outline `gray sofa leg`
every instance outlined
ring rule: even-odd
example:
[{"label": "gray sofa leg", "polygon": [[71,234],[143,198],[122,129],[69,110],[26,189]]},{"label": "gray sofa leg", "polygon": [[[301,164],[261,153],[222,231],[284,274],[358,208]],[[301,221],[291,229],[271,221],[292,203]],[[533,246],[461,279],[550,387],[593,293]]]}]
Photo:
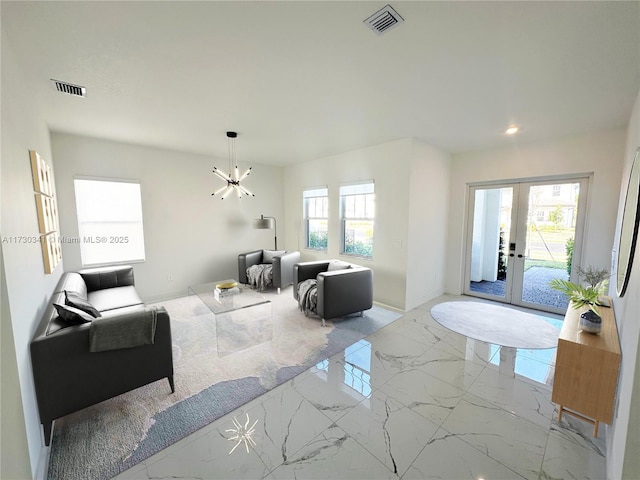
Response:
[{"label": "gray sofa leg", "polygon": [[279,295],[281,293],[281,289],[279,286],[277,289],[277,294]]},{"label": "gray sofa leg", "polygon": [[175,389],[174,380],[173,376],[168,376],[170,377],[167,377],[171,390],[171,393],[175,393]]},{"label": "gray sofa leg", "polygon": [[359,314],[360,317],[363,317],[364,315],[364,311],[361,311]]},{"label": "gray sofa leg", "polygon": [[322,320],[322,327],[326,327],[325,319],[323,317]]}]

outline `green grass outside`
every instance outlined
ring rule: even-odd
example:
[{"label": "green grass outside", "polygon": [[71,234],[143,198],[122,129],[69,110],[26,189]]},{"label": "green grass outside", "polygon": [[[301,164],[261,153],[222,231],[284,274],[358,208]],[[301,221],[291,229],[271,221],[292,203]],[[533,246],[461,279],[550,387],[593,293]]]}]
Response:
[{"label": "green grass outside", "polygon": [[566,270],[566,261],[557,261],[543,260],[539,260],[525,259],[525,271],[533,267],[539,266],[540,267],[554,268],[559,269]]},{"label": "green grass outside", "polygon": [[[528,234],[528,241],[533,242],[534,246],[527,251],[527,255],[531,258],[537,260],[530,260],[533,261],[549,262],[552,265],[542,265],[554,268],[565,268],[554,266],[558,263],[563,264],[567,261],[566,248],[567,239],[573,238],[574,233],[574,229],[559,229],[547,227],[537,230],[531,229]],[[541,245],[542,240],[554,251],[553,256],[549,253],[543,245]],[[554,245],[557,248],[553,249]]]}]

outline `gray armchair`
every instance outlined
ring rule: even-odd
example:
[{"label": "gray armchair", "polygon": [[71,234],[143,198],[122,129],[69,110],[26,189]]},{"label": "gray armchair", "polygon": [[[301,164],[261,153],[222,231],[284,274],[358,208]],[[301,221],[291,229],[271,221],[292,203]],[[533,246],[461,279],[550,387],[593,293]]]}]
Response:
[{"label": "gray armchair", "polygon": [[238,256],[238,268],[239,282],[243,284],[248,284],[247,271],[250,266],[267,263],[272,263],[272,269],[273,273],[272,286],[277,289],[278,295],[281,289],[293,283],[293,271],[294,265],[300,261],[300,251],[286,251],[276,252],[269,250],[257,250],[252,252],[242,253]]},{"label": "gray armchair", "polygon": [[298,263],[293,267],[293,281],[294,285],[293,294],[295,299],[299,301],[298,292],[298,284],[309,279],[317,279],[317,297],[316,314],[322,318],[323,327],[326,320],[342,317],[346,315],[359,312],[362,316],[364,311],[373,307],[373,271],[369,268],[349,263],[349,268],[338,270],[328,271],[331,260]]}]

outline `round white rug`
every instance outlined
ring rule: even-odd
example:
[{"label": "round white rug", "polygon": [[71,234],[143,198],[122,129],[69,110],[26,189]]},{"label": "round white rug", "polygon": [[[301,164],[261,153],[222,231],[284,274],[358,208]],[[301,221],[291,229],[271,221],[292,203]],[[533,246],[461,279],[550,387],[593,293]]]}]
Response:
[{"label": "round white rug", "polygon": [[508,347],[531,349],[538,349],[553,348],[557,346],[559,330],[539,316],[506,307],[471,301],[455,301],[438,304],[431,309],[431,315],[438,323],[455,332],[477,340]]}]

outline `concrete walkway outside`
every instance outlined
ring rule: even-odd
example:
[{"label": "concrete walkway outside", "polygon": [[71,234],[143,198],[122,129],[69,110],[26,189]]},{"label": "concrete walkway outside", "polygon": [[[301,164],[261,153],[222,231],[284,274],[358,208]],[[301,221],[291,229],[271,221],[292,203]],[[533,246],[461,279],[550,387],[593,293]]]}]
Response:
[{"label": "concrete walkway outside", "polygon": [[[550,281],[557,278],[567,280],[568,276],[566,270],[553,268],[536,266],[528,269],[524,274],[524,281],[522,299],[524,301],[544,306],[548,306],[561,309],[566,309],[568,305],[567,297],[563,294],[553,289],[548,285]],[[487,281],[475,282],[471,282],[471,291],[490,294],[505,297],[505,280],[499,280],[494,282]]]}]

